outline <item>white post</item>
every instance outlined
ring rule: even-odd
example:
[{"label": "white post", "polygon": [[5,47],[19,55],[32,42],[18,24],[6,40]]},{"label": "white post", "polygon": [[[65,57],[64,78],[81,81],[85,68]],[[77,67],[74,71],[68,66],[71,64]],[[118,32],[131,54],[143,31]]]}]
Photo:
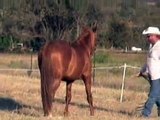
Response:
[{"label": "white post", "polygon": [[125,83],[124,79],[125,81],[126,68],[126,63],[124,64],[123,75],[122,84],[121,91],[120,102],[122,102],[123,98],[124,86],[124,81]]}]

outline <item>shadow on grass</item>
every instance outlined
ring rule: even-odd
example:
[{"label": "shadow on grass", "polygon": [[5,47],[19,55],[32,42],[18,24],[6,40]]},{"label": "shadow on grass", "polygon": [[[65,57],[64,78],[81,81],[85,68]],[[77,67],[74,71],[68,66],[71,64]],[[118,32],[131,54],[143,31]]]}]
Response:
[{"label": "shadow on grass", "polygon": [[[4,98],[0,97],[0,110],[6,111],[10,111],[18,114],[22,114],[27,116],[31,116],[38,117],[43,116],[43,109],[41,107],[37,107],[23,104],[18,102],[11,98]],[[94,105],[95,110],[102,111],[111,112],[118,113],[130,116],[134,116],[134,114],[129,112],[123,111],[115,111],[111,109],[95,106]],[[83,109],[84,108],[89,108],[89,105],[80,103],[71,102],[70,105],[77,106]],[[54,104],[58,103],[63,104],[65,104],[65,101],[64,100],[59,98],[55,98],[55,103],[52,104]]]},{"label": "shadow on grass", "polygon": [[20,109],[24,106],[23,105],[10,98],[1,98],[0,96],[0,110],[14,111],[15,110]]},{"label": "shadow on grass", "polygon": [[[96,110],[101,111],[109,112],[120,113],[121,114],[130,116],[131,117],[136,115],[134,113],[121,110],[122,111],[117,111],[110,109],[96,106],[94,106],[95,112]],[[77,106],[80,108],[89,108],[89,103],[88,105],[86,104],[79,103],[71,102],[70,105]],[[61,99],[57,98],[56,97],[54,101],[62,104],[65,104],[65,101]]]},{"label": "shadow on grass", "polygon": [[22,103],[20,103],[11,98],[4,98],[0,97],[0,110],[12,112],[19,114],[27,115],[36,117],[42,116],[43,114],[42,108],[38,107],[30,106],[31,105],[26,105]]}]

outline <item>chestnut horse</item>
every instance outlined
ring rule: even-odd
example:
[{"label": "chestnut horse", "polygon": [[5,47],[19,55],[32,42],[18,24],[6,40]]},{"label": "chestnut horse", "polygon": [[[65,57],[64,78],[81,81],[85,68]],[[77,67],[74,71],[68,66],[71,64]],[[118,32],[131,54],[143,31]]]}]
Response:
[{"label": "chestnut horse", "polygon": [[68,114],[68,106],[71,100],[71,91],[72,83],[77,79],[82,79],[85,85],[86,92],[89,105],[90,109],[90,115],[94,115],[94,111],[93,104],[91,89],[91,81],[92,63],[91,58],[96,46],[96,27],[91,28],[85,27],[84,27],[82,32],[79,37],[74,43],[70,44],[65,41],[60,40],[47,42],[44,46],[40,51],[38,55],[38,63],[40,71],[41,79],[41,94],[44,113],[44,116],[51,116],[52,102],[54,98],[56,91],[60,85],[61,80],[66,82],[66,101],[65,99],[66,104],[64,112],[64,116]]}]

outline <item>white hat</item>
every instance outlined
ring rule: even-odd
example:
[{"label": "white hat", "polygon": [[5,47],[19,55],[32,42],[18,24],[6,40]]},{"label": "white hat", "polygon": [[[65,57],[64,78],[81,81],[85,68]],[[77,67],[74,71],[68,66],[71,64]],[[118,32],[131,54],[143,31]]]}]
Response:
[{"label": "white hat", "polygon": [[160,35],[160,31],[158,27],[149,27],[142,32],[143,35],[152,34]]}]

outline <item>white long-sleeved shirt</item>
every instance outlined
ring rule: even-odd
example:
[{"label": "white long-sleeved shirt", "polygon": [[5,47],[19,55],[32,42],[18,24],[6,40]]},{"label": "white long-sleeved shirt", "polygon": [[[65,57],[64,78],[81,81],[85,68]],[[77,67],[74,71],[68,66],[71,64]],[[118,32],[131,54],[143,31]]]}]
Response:
[{"label": "white long-sleeved shirt", "polygon": [[151,79],[151,80],[155,80],[160,78],[160,40],[158,40],[150,49],[148,53],[147,59],[147,63],[142,67],[141,72],[146,72],[150,75]]}]

